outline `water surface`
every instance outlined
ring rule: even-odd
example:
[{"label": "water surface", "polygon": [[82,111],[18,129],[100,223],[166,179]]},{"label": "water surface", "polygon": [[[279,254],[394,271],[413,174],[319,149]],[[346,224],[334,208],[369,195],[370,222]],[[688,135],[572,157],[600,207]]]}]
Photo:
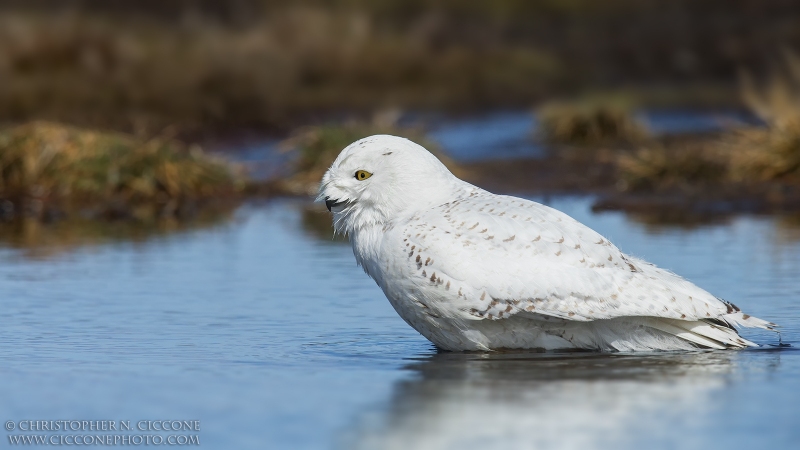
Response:
[{"label": "water surface", "polygon": [[[397,316],[374,283],[355,264],[349,245],[328,238],[323,215],[309,211],[305,202],[282,200],[241,207],[230,220],[174,231],[57,246],[54,240],[10,240],[0,235],[0,297],[2,304],[0,335],[0,416],[4,420],[41,419],[200,419],[202,448],[275,449],[382,448],[713,448],[794,448],[800,439],[800,352],[767,346],[777,341],[772,333],[748,333],[750,338],[766,347],[747,351],[644,355],[563,354],[441,354]],[[558,198],[550,203],[609,237],[625,251],[671,269],[759,317],[782,324],[784,342],[800,345],[800,228],[794,220],[745,216],[712,225],[683,228],[642,224],[620,213],[592,214],[588,198]]]},{"label": "water surface", "polygon": [[[446,153],[457,162],[473,163],[485,160],[533,159],[548,157],[548,145],[541,141],[538,129],[540,123],[532,110],[501,110],[463,117],[451,117],[422,114],[408,114],[401,123],[407,125],[422,125],[427,131],[428,137],[441,146]],[[633,115],[655,136],[716,132],[737,125],[760,125],[759,121],[750,114],[736,111],[698,111],[679,109],[638,110]],[[232,146],[221,146],[217,150],[246,164],[250,169],[250,175],[257,179],[266,179],[281,175],[293,157],[293,153],[283,150],[278,139],[268,139]]]}]

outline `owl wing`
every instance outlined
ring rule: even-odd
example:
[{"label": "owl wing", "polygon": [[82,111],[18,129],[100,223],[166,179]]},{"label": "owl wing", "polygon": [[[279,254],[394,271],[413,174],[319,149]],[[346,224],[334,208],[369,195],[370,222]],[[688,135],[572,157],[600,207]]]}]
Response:
[{"label": "owl wing", "polygon": [[532,201],[475,190],[469,195],[429,210],[394,225],[384,241],[382,251],[401,252],[403,256],[394,260],[394,270],[429,309],[445,316],[470,320],[499,320],[513,316],[534,314],[574,321],[589,321],[633,316],[672,319],[680,321],[720,320],[724,324],[771,328],[773,324],[742,314],[737,307],[721,300],[677,275],[626,255],[601,235],[563,213]]}]

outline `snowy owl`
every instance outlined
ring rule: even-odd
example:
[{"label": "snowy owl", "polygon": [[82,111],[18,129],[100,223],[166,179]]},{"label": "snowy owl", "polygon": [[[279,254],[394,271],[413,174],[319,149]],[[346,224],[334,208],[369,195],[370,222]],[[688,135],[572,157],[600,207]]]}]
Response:
[{"label": "snowy owl", "polygon": [[318,199],[332,212],[335,232],[348,234],[357,263],[379,285],[396,311],[408,324],[440,348],[452,351],[510,349],[585,349],[607,351],[634,351],[743,348],[757,345],[739,336],[734,327],[775,328],[774,324],[743,313],[736,306],[718,298],[673,273],[626,254],[596,232],[563,213],[533,201],[491,193],[458,179],[430,152],[409,140],[388,135],[375,135],[346,146],[322,178]]}]

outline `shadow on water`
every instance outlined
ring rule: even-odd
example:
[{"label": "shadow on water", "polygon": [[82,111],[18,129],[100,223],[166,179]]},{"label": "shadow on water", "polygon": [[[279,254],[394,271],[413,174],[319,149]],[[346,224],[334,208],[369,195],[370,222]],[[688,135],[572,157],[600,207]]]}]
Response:
[{"label": "shadow on water", "polygon": [[755,218],[762,217],[773,223],[776,231],[783,230],[788,231],[787,237],[791,237],[793,228],[800,230],[800,226],[794,224],[790,221],[784,221],[784,216],[778,215],[764,216],[741,214],[717,214],[695,213],[688,211],[655,211],[647,213],[642,212],[608,211],[601,211],[596,214],[613,214],[620,215],[633,224],[639,225],[646,234],[652,236],[667,234],[677,231],[686,232],[699,232],[705,230],[717,228],[729,228],[739,219],[746,217],[751,217]]},{"label": "shadow on water", "polygon": [[387,408],[366,412],[345,436],[343,448],[384,449],[404,448],[441,449],[506,448],[619,448],[663,434],[675,444],[679,438],[670,431],[711,414],[715,397],[739,371],[743,354],[758,352],[768,360],[761,367],[773,373],[780,366],[780,350],[756,350],[740,352],[709,351],[690,353],[635,355],[524,353],[490,354],[438,353],[405,366],[412,376],[396,383]]},{"label": "shadow on water", "polygon": [[[8,222],[0,222],[0,247],[21,250],[21,255],[30,258],[48,258],[83,247],[101,245],[116,242],[142,242],[172,234],[215,227],[229,222],[236,214],[239,204],[227,206],[219,206],[182,219],[168,218],[155,218],[146,221],[102,220],[74,217],[47,223],[33,219],[21,218]],[[347,237],[340,235],[334,236],[330,213],[321,205],[310,202],[298,202],[296,207],[300,210],[300,225],[306,235],[319,241],[337,243],[347,243]]]},{"label": "shadow on water", "polygon": [[[634,223],[641,225],[646,233],[650,235],[657,235],[671,232],[675,230],[690,231],[716,227],[729,227],[738,219],[748,215],[716,214],[693,214],[689,213],[681,214],[667,213],[661,214],[657,212],[651,214],[635,213],[622,213],[625,218]],[[772,238],[776,243],[790,244],[800,242],[800,214],[775,214],[770,216],[762,216],[756,215],[752,217],[761,217],[772,222],[774,226]]]},{"label": "shadow on water", "polygon": [[654,211],[650,213],[636,212],[621,212],[625,217],[633,222],[643,225],[646,231],[652,234],[656,234],[664,230],[674,229],[693,230],[710,226],[722,226],[729,225],[735,216],[727,214],[697,214],[685,211],[673,211]]},{"label": "shadow on water", "polygon": [[[11,417],[69,416],[175,417],[198,416],[209,424],[201,439],[212,448],[310,448],[382,449],[648,448],[794,448],[800,437],[796,408],[800,400],[800,351],[793,349],[646,355],[519,353],[475,354],[437,353],[393,311],[377,286],[358,268],[347,245],[331,244],[330,215],[322,206],[292,199],[247,202],[227,223],[227,216],[197,222],[128,229],[122,223],[56,224],[0,232],[0,290],[5,321],[0,329],[0,415]],[[779,227],[772,219],[737,217],[728,225],[652,235],[620,213],[592,214],[588,198],[556,197],[542,200],[607,235],[625,250],[672,269],[758,316],[781,324],[785,343],[800,343],[799,295],[800,245],[776,243]],[[778,340],[771,334],[753,341],[768,344]],[[75,247],[74,255],[47,257]],[[23,260],[28,253],[44,255],[41,260]]]}]

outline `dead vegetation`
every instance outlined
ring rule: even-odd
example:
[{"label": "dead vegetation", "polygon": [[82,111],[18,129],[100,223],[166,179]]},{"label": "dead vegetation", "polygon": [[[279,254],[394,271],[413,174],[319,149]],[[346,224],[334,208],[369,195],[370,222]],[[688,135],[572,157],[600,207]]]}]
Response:
[{"label": "dead vegetation", "polygon": [[786,58],[786,70],[773,75],[768,83],[759,87],[747,76],[743,77],[742,96],[753,111],[766,125],[762,127],[739,126],[710,139],[702,139],[690,144],[666,146],[657,144],[646,145],[632,153],[619,153],[617,163],[623,188],[635,191],[665,191],[677,187],[700,189],[712,185],[726,185],[751,186],[769,184],[800,185],[800,59],[789,53]]},{"label": "dead vegetation", "polygon": [[80,211],[91,215],[112,216],[123,215],[140,219],[177,215],[204,200],[237,196],[246,186],[244,175],[229,163],[205,154],[198,146],[187,147],[179,142],[163,138],[141,140],[129,135],[92,131],[46,122],[34,122],[0,131],[0,197],[5,203],[6,214],[39,217]]},{"label": "dead vegetation", "polygon": [[647,139],[649,134],[645,126],[637,120],[629,107],[606,102],[602,103],[591,102],[583,103],[574,102],[570,103],[560,102],[547,104],[538,109],[539,129],[543,138],[550,143],[586,146],[599,146],[608,144],[637,143]]},{"label": "dead vegetation", "polygon": [[619,156],[617,162],[619,177],[617,188],[621,190],[644,191],[666,190],[670,189],[691,190],[703,189],[720,182],[725,179],[727,170],[725,163],[718,155],[703,148],[703,143],[695,145],[686,145],[676,148],[668,148],[663,145],[656,144],[628,153]]}]

